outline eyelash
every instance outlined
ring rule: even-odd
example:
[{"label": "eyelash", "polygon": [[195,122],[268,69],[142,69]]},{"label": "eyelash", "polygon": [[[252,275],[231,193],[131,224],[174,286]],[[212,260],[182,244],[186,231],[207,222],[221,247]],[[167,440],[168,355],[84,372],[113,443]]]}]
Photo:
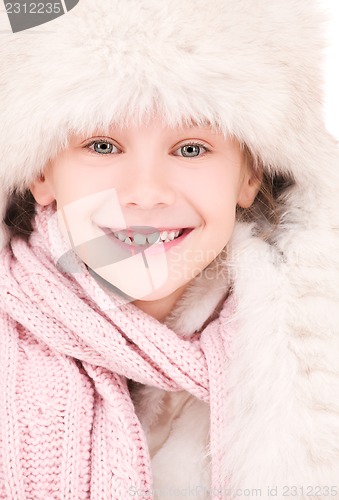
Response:
[{"label": "eyelash", "polygon": [[[186,146],[196,146],[204,148],[206,151],[199,155],[195,157],[186,157],[178,155],[177,156],[184,158],[191,159],[200,158],[211,152],[211,151],[207,146],[205,143],[197,141],[195,142],[191,141],[191,142],[184,143],[183,145],[176,149],[180,149]],[[106,139],[101,139],[99,138],[88,143],[81,147],[84,149],[87,149],[91,155],[92,154],[99,156],[109,156],[113,154],[114,153],[101,154],[96,152],[89,148],[92,146],[96,143],[104,142],[105,143],[110,144],[119,149],[118,147],[113,144],[113,142],[111,142]]]}]

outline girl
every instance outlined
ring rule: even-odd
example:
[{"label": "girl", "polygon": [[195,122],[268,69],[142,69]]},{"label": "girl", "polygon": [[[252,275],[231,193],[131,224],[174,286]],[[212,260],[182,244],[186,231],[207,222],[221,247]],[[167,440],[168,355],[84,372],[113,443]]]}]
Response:
[{"label": "girl", "polygon": [[322,10],[316,0],[269,0],[159,1],[82,0],[70,13],[36,29],[5,35],[1,53],[1,143],[2,229],[0,321],[0,497],[7,499],[57,499],[196,498],[231,499],[251,497],[339,498],[339,367],[338,155],[335,142],[323,126],[321,98]]}]

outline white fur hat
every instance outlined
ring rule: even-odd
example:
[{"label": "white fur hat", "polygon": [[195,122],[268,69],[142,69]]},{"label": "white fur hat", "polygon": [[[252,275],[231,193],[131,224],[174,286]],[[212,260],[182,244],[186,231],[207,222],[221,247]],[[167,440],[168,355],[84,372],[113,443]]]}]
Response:
[{"label": "white fur hat", "polygon": [[[289,223],[313,227],[338,227],[337,199],[339,183],[338,158],[335,141],[324,128],[322,104],[322,50],[325,44],[323,10],[316,0],[190,0],[81,0],[70,12],[46,24],[14,34],[9,29],[9,23],[5,12],[1,13],[0,86],[0,149],[1,153],[0,180],[1,189],[0,210],[4,219],[10,197],[14,191],[24,192],[50,159],[66,146],[69,132],[86,133],[114,122],[121,125],[148,118],[152,110],[157,109],[169,124],[179,124],[183,121],[208,121],[247,145],[250,151],[262,161],[266,173],[288,175],[295,183],[281,195],[279,202],[285,230]],[[6,225],[2,223],[0,248],[7,242]]]}]

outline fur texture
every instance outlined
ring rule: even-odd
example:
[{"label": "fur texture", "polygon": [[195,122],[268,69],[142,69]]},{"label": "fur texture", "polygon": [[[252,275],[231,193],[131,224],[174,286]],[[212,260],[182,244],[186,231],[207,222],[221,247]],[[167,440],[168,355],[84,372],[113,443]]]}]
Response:
[{"label": "fur texture", "polygon": [[[133,121],[146,123],[158,111],[170,125],[179,124],[183,121],[209,122],[247,145],[253,154],[261,160],[267,174],[288,176],[293,182],[278,195],[277,203],[280,222],[268,238],[263,238],[264,220],[250,224],[238,223],[228,249],[225,291],[230,284],[239,304],[237,313],[241,326],[234,342],[234,353],[224,383],[228,393],[224,408],[227,421],[222,442],[225,483],[230,490],[261,489],[261,498],[268,498],[267,487],[278,487],[282,499],[284,488],[298,487],[294,498],[339,498],[339,493],[326,493],[326,487],[339,487],[339,214],[338,206],[339,178],[338,153],[335,141],[327,132],[323,123],[321,65],[325,26],[320,2],[313,0],[173,0],[166,2],[155,0],[82,0],[71,12],[37,29],[1,37],[0,137],[1,159],[2,213],[5,214],[8,199],[14,188],[23,191],[54,155],[66,145],[69,132],[90,132],[98,127],[105,129],[113,121],[123,126]],[[201,296],[210,283],[192,282],[193,295],[183,297],[179,321],[188,335],[194,319],[195,294]],[[220,300],[221,293],[217,287],[206,307]],[[198,328],[204,314],[200,313],[193,327]],[[4,15],[0,28],[8,28]]]}]

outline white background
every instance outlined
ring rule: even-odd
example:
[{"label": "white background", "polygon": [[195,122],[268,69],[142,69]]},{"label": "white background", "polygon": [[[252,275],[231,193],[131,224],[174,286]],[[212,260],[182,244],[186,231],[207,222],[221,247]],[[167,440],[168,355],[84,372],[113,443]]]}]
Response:
[{"label": "white background", "polygon": [[339,0],[320,0],[329,10],[331,17],[329,35],[329,47],[326,54],[325,77],[325,119],[328,130],[339,140]]}]

